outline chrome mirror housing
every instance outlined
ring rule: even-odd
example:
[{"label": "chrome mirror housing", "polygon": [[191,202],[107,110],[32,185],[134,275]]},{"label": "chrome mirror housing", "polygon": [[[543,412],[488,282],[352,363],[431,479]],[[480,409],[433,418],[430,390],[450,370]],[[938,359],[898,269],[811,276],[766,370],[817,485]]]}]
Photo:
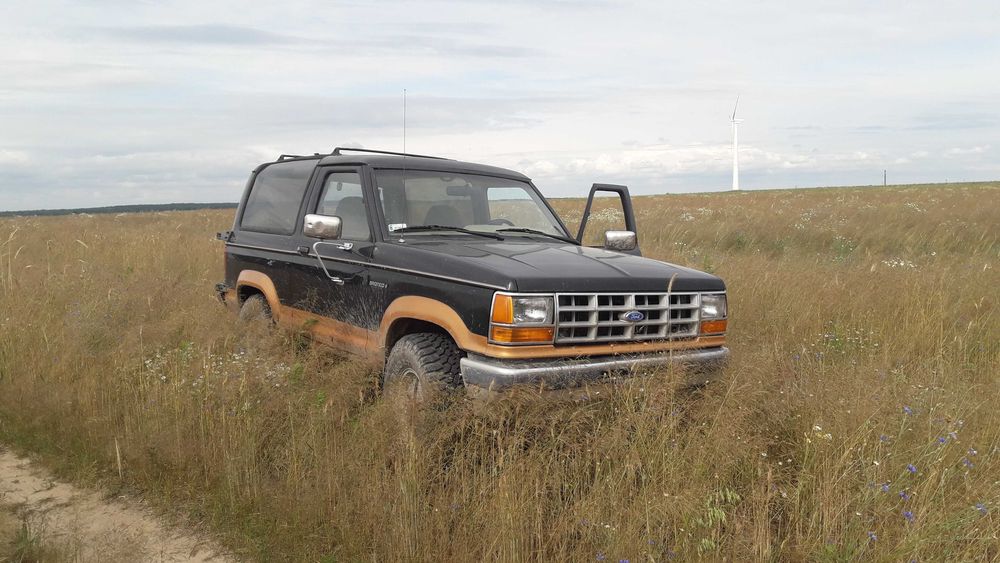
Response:
[{"label": "chrome mirror housing", "polygon": [[307,214],[304,219],[303,235],[311,237],[326,240],[335,240],[341,238],[343,225],[342,221],[340,217],[314,214]]},{"label": "chrome mirror housing", "polygon": [[605,232],[604,243],[604,248],[610,250],[624,252],[634,251],[637,247],[637,236],[635,232],[631,231],[618,231],[610,230]]}]

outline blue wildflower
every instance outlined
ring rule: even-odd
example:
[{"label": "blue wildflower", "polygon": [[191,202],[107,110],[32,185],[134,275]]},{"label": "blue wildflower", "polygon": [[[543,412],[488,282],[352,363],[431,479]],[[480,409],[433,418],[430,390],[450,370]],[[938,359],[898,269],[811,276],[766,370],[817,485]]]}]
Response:
[{"label": "blue wildflower", "polygon": [[907,521],[911,523],[915,522],[915,517],[912,511],[903,511],[902,515]]},{"label": "blue wildflower", "polygon": [[964,466],[968,468],[971,468],[975,465],[967,458],[963,458],[962,462]]},{"label": "blue wildflower", "polygon": [[985,515],[988,513],[988,510],[984,503],[980,502],[975,505],[975,507],[980,514]]},{"label": "blue wildflower", "polygon": [[883,483],[880,488],[882,492],[886,492],[886,493],[890,491],[890,487],[889,483]]},{"label": "blue wildflower", "polygon": [[937,440],[939,444],[944,444],[947,442],[947,438],[942,436],[943,437],[939,437]]},{"label": "blue wildflower", "polygon": [[868,537],[871,542],[877,541],[877,534],[873,531],[868,531],[867,533]]},{"label": "blue wildflower", "polygon": [[598,552],[596,558],[597,561],[604,561],[606,558],[603,552]]},{"label": "blue wildflower", "polygon": [[890,440],[890,438],[886,435],[882,434],[881,436],[880,434],[879,440],[884,443],[889,442]]},{"label": "blue wildflower", "polygon": [[911,407],[907,406],[903,406],[903,410],[904,414],[908,415],[912,415],[913,413],[913,411]]},{"label": "blue wildflower", "polygon": [[903,501],[907,501],[910,500],[911,496],[906,490],[902,490],[904,491],[900,491],[899,496]]},{"label": "blue wildflower", "polygon": [[918,469],[912,464],[908,464],[906,468],[909,472],[914,474],[918,472]]},{"label": "blue wildflower", "polygon": [[621,559],[620,558],[619,563],[630,563],[628,559]]}]

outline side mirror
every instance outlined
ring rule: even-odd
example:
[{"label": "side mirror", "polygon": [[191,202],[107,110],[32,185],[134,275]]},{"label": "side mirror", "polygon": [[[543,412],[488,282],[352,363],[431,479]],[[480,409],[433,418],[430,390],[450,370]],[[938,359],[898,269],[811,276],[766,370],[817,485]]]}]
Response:
[{"label": "side mirror", "polygon": [[631,231],[616,231],[610,230],[605,232],[604,243],[604,248],[610,250],[624,252],[629,252],[637,249],[637,236],[635,232]]},{"label": "side mirror", "polygon": [[341,239],[343,224],[340,217],[314,214],[307,214],[304,218],[303,234],[310,237],[326,240],[330,240]]}]

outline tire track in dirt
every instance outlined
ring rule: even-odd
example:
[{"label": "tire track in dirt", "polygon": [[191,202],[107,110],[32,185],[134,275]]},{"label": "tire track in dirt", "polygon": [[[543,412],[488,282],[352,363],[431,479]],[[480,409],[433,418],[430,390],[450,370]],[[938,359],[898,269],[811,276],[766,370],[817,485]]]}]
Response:
[{"label": "tire track in dirt", "polygon": [[124,498],[108,499],[95,491],[82,489],[54,479],[48,471],[27,459],[16,455],[0,446],[0,507],[10,510],[36,532],[46,546],[51,546],[71,561],[150,561],[166,563],[183,562],[229,563],[235,561],[204,535],[168,524],[151,510],[133,499]]}]

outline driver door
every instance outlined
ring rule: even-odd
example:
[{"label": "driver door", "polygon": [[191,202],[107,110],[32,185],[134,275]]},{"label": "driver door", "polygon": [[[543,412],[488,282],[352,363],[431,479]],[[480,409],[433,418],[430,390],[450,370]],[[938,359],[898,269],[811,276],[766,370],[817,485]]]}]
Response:
[{"label": "driver door", "polygon": [[373,236],[368,211],[368,198],[364,188],[365,174],[357,167],[331,167],[322,169],[319,175],[318,197],[307,212],[322,215],[340,217],[343,226],[340,240],[324,240],[303,236],[309,255],[313,258],[303,279],[302,303],[305,310],[318,316],[311,330],[317,339],[333,346],[357,354],[365,353],[369,347],[368,336],[373,329],[370,311],[376,307],[370,307],[369,266],[374,248]]}]

